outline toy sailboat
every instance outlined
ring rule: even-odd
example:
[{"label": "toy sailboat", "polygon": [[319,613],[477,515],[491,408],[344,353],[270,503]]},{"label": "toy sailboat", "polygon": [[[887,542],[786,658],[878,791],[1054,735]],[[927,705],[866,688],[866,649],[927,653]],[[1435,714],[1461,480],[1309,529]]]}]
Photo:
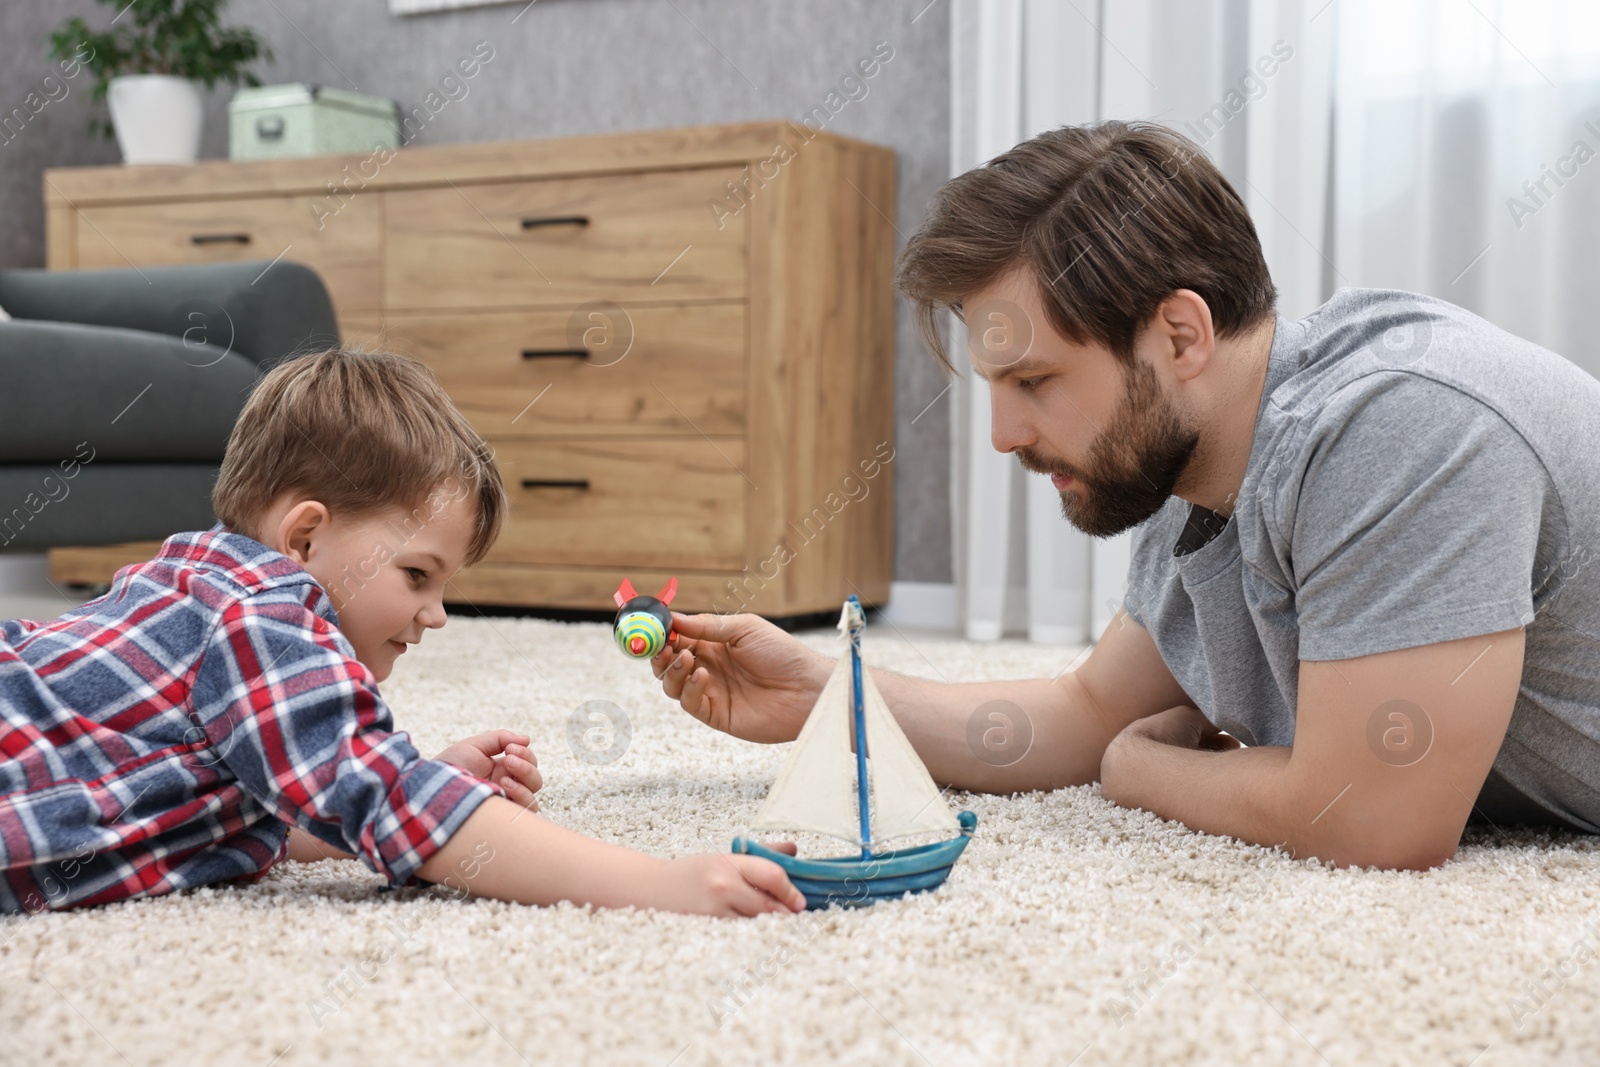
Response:
[{"label": "toy sailboat", "polygon": [[[794,857],[769,849],[743,835],[734,839],[732,851],[764,857],[778,863],[805,897],[810,910],[834,903],[853,908],[939,887],[964,850],[978,821],[970,810],[952,815],[941,793],[887,707],[860,658],[860,637],[866,623],[857,596],[850,596],[838,623],[849,644],[812,710],[766,800],[749,827],[753,830],[820,833],[858,845],[859,855],[815,859]],[[874,851],[879,842],[926,833],[952,833],[956,836],[934,843],[896,850]]]}]

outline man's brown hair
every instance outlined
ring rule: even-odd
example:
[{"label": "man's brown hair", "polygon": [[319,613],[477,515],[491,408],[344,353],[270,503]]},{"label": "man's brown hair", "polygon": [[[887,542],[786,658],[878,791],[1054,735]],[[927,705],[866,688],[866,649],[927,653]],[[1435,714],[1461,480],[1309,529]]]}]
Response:
[{"label": "man's brown hair", "polygon": [[212,497],[214,513],[227,527],[260,539],[256,524],[280,494],[291,490],[322,502],[337,517],[363,518],[396,505],[428,520],[428,495],[453,483],[452,496],[475,496],[477,520],[464,565],[471,566],[483,558],[498,536],[508,500],[489,444],[459,412],[430,369],[418,360],[392,353],[336,348],[281,361],[256,384],[233,428]]},{"label": "man's brown hair", "polygon": [[1134,337],[1164,299],[1177,289],[1191,289],[1207,301],[1217,336],[1229,336],[1249,328],[1273,312],[1276,295],[1252,221],[1240,196],[1194,142],[1163,126],[1146,122],[1111,121],[1049,130],[946,182],[935,194],[928,216],[899,256],[896,283],[917,305],[918,330],[945,368],[956,369],[944,346],[939,313],[947,308],[964,315],[962,302],[1015,267],[1025,267],[1035,280],[1051,326],[1074,343],[1105,345],[1126,367],[1132,366]]}]

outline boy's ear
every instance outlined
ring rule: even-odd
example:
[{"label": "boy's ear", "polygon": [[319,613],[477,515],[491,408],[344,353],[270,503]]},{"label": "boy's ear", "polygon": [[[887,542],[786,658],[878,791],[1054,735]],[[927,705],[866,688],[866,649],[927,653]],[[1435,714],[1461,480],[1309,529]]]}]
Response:
[{"label": "boy's ear", "polygon": [[279,542],[275,547],[284,555],[304,566],[311,560],[314,542],[327,531],[331,522],[331,513],[320,501],[306,500],[297,504],[286,513],[279,525]]}]

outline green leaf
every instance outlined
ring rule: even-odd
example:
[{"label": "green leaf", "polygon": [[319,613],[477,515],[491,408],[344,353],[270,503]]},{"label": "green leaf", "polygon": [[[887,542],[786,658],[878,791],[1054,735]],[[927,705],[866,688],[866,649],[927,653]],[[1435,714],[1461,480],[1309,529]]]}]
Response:
[{"label": "green leaf", "polygon": [[[103,103],[111,79],[129,73],[162,73],[195,80],[214,90],[216,83],[260,85],[259,79],[247,67],[256,60],[273,62],[272,52],[250,28],[222,27],[219,16],[226,0],[118,0],[98,0],[119,13],[105,31],[94,32],[80,16],[68,17],[50,36],[49,58],[66,61],[82,56],[83,66],[94,74],[96,82],[91,99]],[[112,127],[97,115],[90,118],[90,133],[112,136]]]}]

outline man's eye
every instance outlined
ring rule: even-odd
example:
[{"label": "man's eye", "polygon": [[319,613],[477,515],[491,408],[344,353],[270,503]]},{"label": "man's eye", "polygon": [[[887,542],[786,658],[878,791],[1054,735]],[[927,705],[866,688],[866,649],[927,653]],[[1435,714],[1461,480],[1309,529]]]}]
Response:
[{"label": "man's eye", "polygon": [[1043,377],[1035,377],[1031,378],[1018,379],[1017,384],[1024,392],[1031,392],[1037,389],[1044,379]]}]

